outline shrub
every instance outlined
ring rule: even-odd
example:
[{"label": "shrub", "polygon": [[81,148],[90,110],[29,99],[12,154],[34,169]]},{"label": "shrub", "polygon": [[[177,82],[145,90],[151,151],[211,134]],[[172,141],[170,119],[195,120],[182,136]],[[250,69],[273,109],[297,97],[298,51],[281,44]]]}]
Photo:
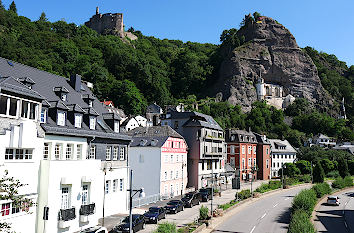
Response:
[{"label": "shrub", "polygon": [[309,216],[307,212],[303,210],[299,209],[301,210],[296,210],[296,211],[292,213],[291,220],[289,226],[288,233],[298,233],[303,232],[310,233],[314,233],[316,232],[314,227],[309,218]]},{"label": "shrub", "polygon": [[219,189],[216,188],[212,191],[215,193],[219,193]]},{"label": "shrub", "polygon": [[220,208],[224,210],[228,209],[229,208],[239,202],[235,200],[232,200],[228,203],[217,206]]},{"label": "shrub", "polygon": [[248,190],[243,190],[238,193],[238,197],[242,200],[244,200],[250,197],[251,197],[251,193],[250,190],[246,189]]},{"label": "shrub", "polygon": [[330,194],[331,193],[331,189],[328,183],[319,183],[321,184],[317,184],[313,186],[313,188],[316,193],[317,198],[319,198],[327,194]]},{"label": "shrub", "polygon": [[255,192],[257,192],[262,193],[267,192],[271,190],[275,190],[276,189],[281,188],[281,181],[269,181],[269,183],[267,184],[263,184],[256,189]]},{"label": "shrub", "polygon": [[339,189],[343,189],[345,186],[344,180],[343,178],[339,176],[339,178],[338,176],[332,184],[332,188]]},{"label": "shrub", "polygon": [[285,184],[288,185],[293,185],[299,182],[299,180],[297,178],[293,177],[292,178],[288,178],[285,180]]},{"label": "shrub", "polygon": [[347,176],[349,176],[349,172],[347,160],[343,158],[339,158],[341,159],[337,160],[338,162],[338,170],[341,177],[343,178]]},{"label": "shrub", "polygon": [[312,189],[305,189],[307,190],[303,190],[298,194],[294,197],[292,204],[292,213],[293,213],[297,210],[303,209],[301,210],[303,210],[310,216],[317,201],[316,192]]},{"label": "shrub", "polygon": [[155,233],[177,233],[176,225],[173,223],[166,222],[164,223],[159,224],[157,230],[156,229]]},{"label": "shrub", "polygon": [[309,161],[304,160],[301,160],[297,161],[295,165],[296,165],[296,167],[300,169],[301,174],[310,174],[311,172],[311,165]]},{"label": "shrub", "polygon": [[203,206],[201,206],[199,210],[200,214],[200,219],[203,220],[207,220],[209,217],[209,209],[207,207]]},{"label": "shrub", "polygon": [[327,174],[327,177],[332,178],[336,178],[340,176],[338,171],[336,170],[334,171],[332,171]]},{"label": "shrub", "polygon": [[313,170],[313,182],[316,183],[322,183],[324,181],[324,177],[325,177],[324,171],[320,162],[318,161],[316,164],[316,165]]},{"label": "shrub", "polygon": [[281,181],[269,181],[269,185],[268,183],[270,189],[272,190],[276,189],[281,188]]},{"label": "shrub", "polygon": [[303,175],[298,177],[300,178],[298,178],[300,182],[310,183],[311,181],[311,175],[307,174]]},{"label": "shrub", "polygon": [[344,183],[345,187],[349,187],[353,186],[353,178],[349,176],[346,176],[344,179]]}]

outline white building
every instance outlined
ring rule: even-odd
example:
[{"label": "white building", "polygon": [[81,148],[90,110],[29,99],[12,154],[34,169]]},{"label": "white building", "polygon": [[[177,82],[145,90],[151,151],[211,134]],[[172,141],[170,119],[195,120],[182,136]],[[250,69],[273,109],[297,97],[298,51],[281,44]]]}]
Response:
[{"label": "white building", "polygon": [[296,151],[290,144],[287,140],[273,139],[268,139],[271,144],[271,159],[272,157],[271,173],[272,177],[276,177],[282,175],[278,173],[285,163],[293,163],[296,159]]},{"label": "white building", "polygon": [[121,128],[122,126],[124,130],[125,128],[125,131],[129,131],[134,129],[138,127],[146,127],[148,123],[148,120],[144,117],[139,115],[137,116],[128,118],[124,121],[121,124]]},{"label": "white building", "polygon": [[332,137],[328,137],[328,136],[323,134],[319,134],[315,136],[314,137],[309,139],[307,144],[311,147],[312,146],[316,145],[325,148],[332,148],[336,146],[336,139]]},{"label": "white building", "polygon": [[187,171],[187,145],[183,137],[175,131],[170,126],[153,126],[151,127],[139,127],[129,132],[129,134],[133,136],[133,140],[130,146],[130,157],[129,164],[134,171],[133,184],[135,188],[139,188],[143,187],[146,194],[146,199],[141,199],[139,204],[147,204],[148,201],[154,201],[179,195],[184,194],[185,192],[188,180]]}]

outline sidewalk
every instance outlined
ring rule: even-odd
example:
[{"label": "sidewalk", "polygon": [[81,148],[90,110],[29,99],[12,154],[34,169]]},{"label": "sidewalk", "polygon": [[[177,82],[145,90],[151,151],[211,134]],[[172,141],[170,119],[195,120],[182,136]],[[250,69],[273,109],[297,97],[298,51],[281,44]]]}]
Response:
[{"label": "sidewalk", "polygon": [[[173,222],[179,227],[182,227],[193,221],[199,217],[199,209],[201,205],[211,208],[211,201],[208,202],[204,202],[200,205],[192,208],[185,208],[185,210],[179,213],[171,215],[171,214],[167,215],[165,220],[161,220],[161,222],[166,222],[164,221]],[[213,209],[219,205],[227,203],[234,199],[235,199],[236,189],[231,189],[231,185],[229,183],[226,191],[224,185],[220,188],[222,188],[221,197],[217,196],[214,196],[213,201]],[[181,199],[181,196],[177,196],[170,199],[160,201],[143,206],[135,208],[132,211],[133,214],[142,214],[146,212],[151,206],[166,206],[167,202],[173,199]],[[122,220],[128,214],[117,214],[115,215],[107,216],[104,221],[104,225],[109,231]],[[146,229],[138,232],[152,232],[157,228],[157,224],[147,224]],[[268,180],[261,180],[253,182],[252,187],[253,191],[263,183],[268,183]],[[248,182],[246,183],[241,183],[241,189],[237,191],[240,191],[246,189],[250,189],[252,183]],[[102,224],[102,218],[98,221]]]}]

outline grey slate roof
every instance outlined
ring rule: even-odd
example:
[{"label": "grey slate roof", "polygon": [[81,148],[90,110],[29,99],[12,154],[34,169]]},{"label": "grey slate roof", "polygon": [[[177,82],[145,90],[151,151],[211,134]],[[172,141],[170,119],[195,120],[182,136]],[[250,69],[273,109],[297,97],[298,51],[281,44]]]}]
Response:
[{"label": "grey slate roof", "polygon": [[158,114],[162,113],[162,108],[158,105],[155,103],[152,104],[147,107],[147,111],[145,112],[150,113],[158,113]]},{"label": "grey slate roof", "polygon": [[256,133],[253,134],[256,136],[257,143],[262,144],[266,144],[270,145],[269,139],[263,135]]},{"label": "grey slate roof", "polygon": [[[133,147],[137,146],[141,146],[140,144],[142,140],[146,142],[145,143],[144,146],[148,146],[161,147],[169,137],[172,137],[179,138],[183,139],[183,137],[170,127],[168,126],[153,126],[149,127],[138,127],[126,133],[134,138],[130,146]],[[154,141],[155,139],[156,145],[152,145],[152,144],[153,139]]]},{"label": "grey slate roof", "polygon": [[[271,144],[271,151],[275,153],[296,153],[296,151],[287,140],[273,139],[269,139],[269,140]],[[285,149],[277,149],[275,145],[278,144],[285,146]]]},{"label": "grey slate roof", "polygon": [[[257,143],[256,136],[251,132],[245,130],[233,129],[227,129],[226,132],[226,141],[229,142],[238,142],[253,143]],[[233,138],[234,135],[234,140],[232,140]]]},{"label": "grey slate roof", "polygon": [[3,90],[13,93],[17,94],[22,95],[28,96],[39,100],[43,100],[45,98],[42,96],[37,92],[33,90],[28,88],[28,87],[12,77],[10,77],[2,76],[0,72],[0,89]]},{"label": "grey slate roof", "polygon": [[[70,80],[66,78],[15,62],[8,62],[8,60],[0,57],[0,77],[7,77],[11,76],[15,78],[20,78],[27,77],[33,80],[32,90],[23,85],[22,91],[29,95],[36,95],[33,93],[37,93],[36,98],[40,97],[45,98],[46,101],[50,103],[51,107],[58,106],[64,108],[64,106],[69,109],[66,105],[74,104],[83,109],[89,110],[92,114],[96,113],[98,114],[97,119],[96,130],[90,130],[88,125],[86,125],[83,121],[81,129],[75,128],[67,119],[66,126],[57,126],[55,120],[49,117],[46,124],[41,124],[46,133],[50,133],[64,135],[74,135],[82,137],[96,135],[97,137],[108,138],[112,138],[124,140],[131,140],[131,137],[121,133],[116,133],[104,123],[103,114],[108,112],[108,111],[99,100],[95,98],[91,90],[87,87],[85,83],[81,82],[81,91],[77,92],[70,84]],[[67,96],[67,101],[62,101],[60,97],[53,91],[55,87],[60,87],[62,91],[66,89],[68,91]],[[84,101],[83,96],[93,100],[93,108],[89,109],[88,103]]]},{"label": "grey slate roof", "polygon": [[190,112],[184,112],[170,111],[167,115],[169,114],[171,116],[167,119],[190,119],[182,126],[185,127],[193,127],[198,126],[203,127],[220,130],[223,130],[217,122],[211,116],[197,112],[194,111]]}]

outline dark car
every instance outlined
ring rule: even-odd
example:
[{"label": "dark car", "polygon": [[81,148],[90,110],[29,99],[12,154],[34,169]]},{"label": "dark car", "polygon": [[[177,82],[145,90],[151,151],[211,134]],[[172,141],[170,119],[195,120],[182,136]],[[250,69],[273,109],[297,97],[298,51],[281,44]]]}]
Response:
[{"label": "dark car", "polygon": [[182,199],[182,203],[183,202],[185,207],[193,207],[195,205],[199,205],[202,200],[202,198],[200,194],[200,193],[191,192],[186,194],[185,195]]},{"label": "dark car", "polygon": [[199,195],[200,193],[203,202],[205,202],[209,201],[212,197],[211,190],[212,192],[211,188],[204,188],[199,190]]},{"label": "dark car", "polygon": [[166,212],[164,208],[162,207],[150,207],[148,211],[145,214],[144,212],[145,221],[148,222],[156,223],[160,220],[165,218],[166,216]]},{"label": "dark car", "polygon": [[[136,232],[145,228],[145,219],[144,215],[138,214],[133,214],[132,217],[132,226],[133,232]],[[123,223],[113,228],[110,232],[111,233],[129,232],[129,216],[128,216],[121,222]]]},{"label": "dark car", "polygon": [[180,200],[172,200],[170,201],[169,201],[165,207],[167,213],[176,213],[184,210],[184,206],[182,201]]}]

